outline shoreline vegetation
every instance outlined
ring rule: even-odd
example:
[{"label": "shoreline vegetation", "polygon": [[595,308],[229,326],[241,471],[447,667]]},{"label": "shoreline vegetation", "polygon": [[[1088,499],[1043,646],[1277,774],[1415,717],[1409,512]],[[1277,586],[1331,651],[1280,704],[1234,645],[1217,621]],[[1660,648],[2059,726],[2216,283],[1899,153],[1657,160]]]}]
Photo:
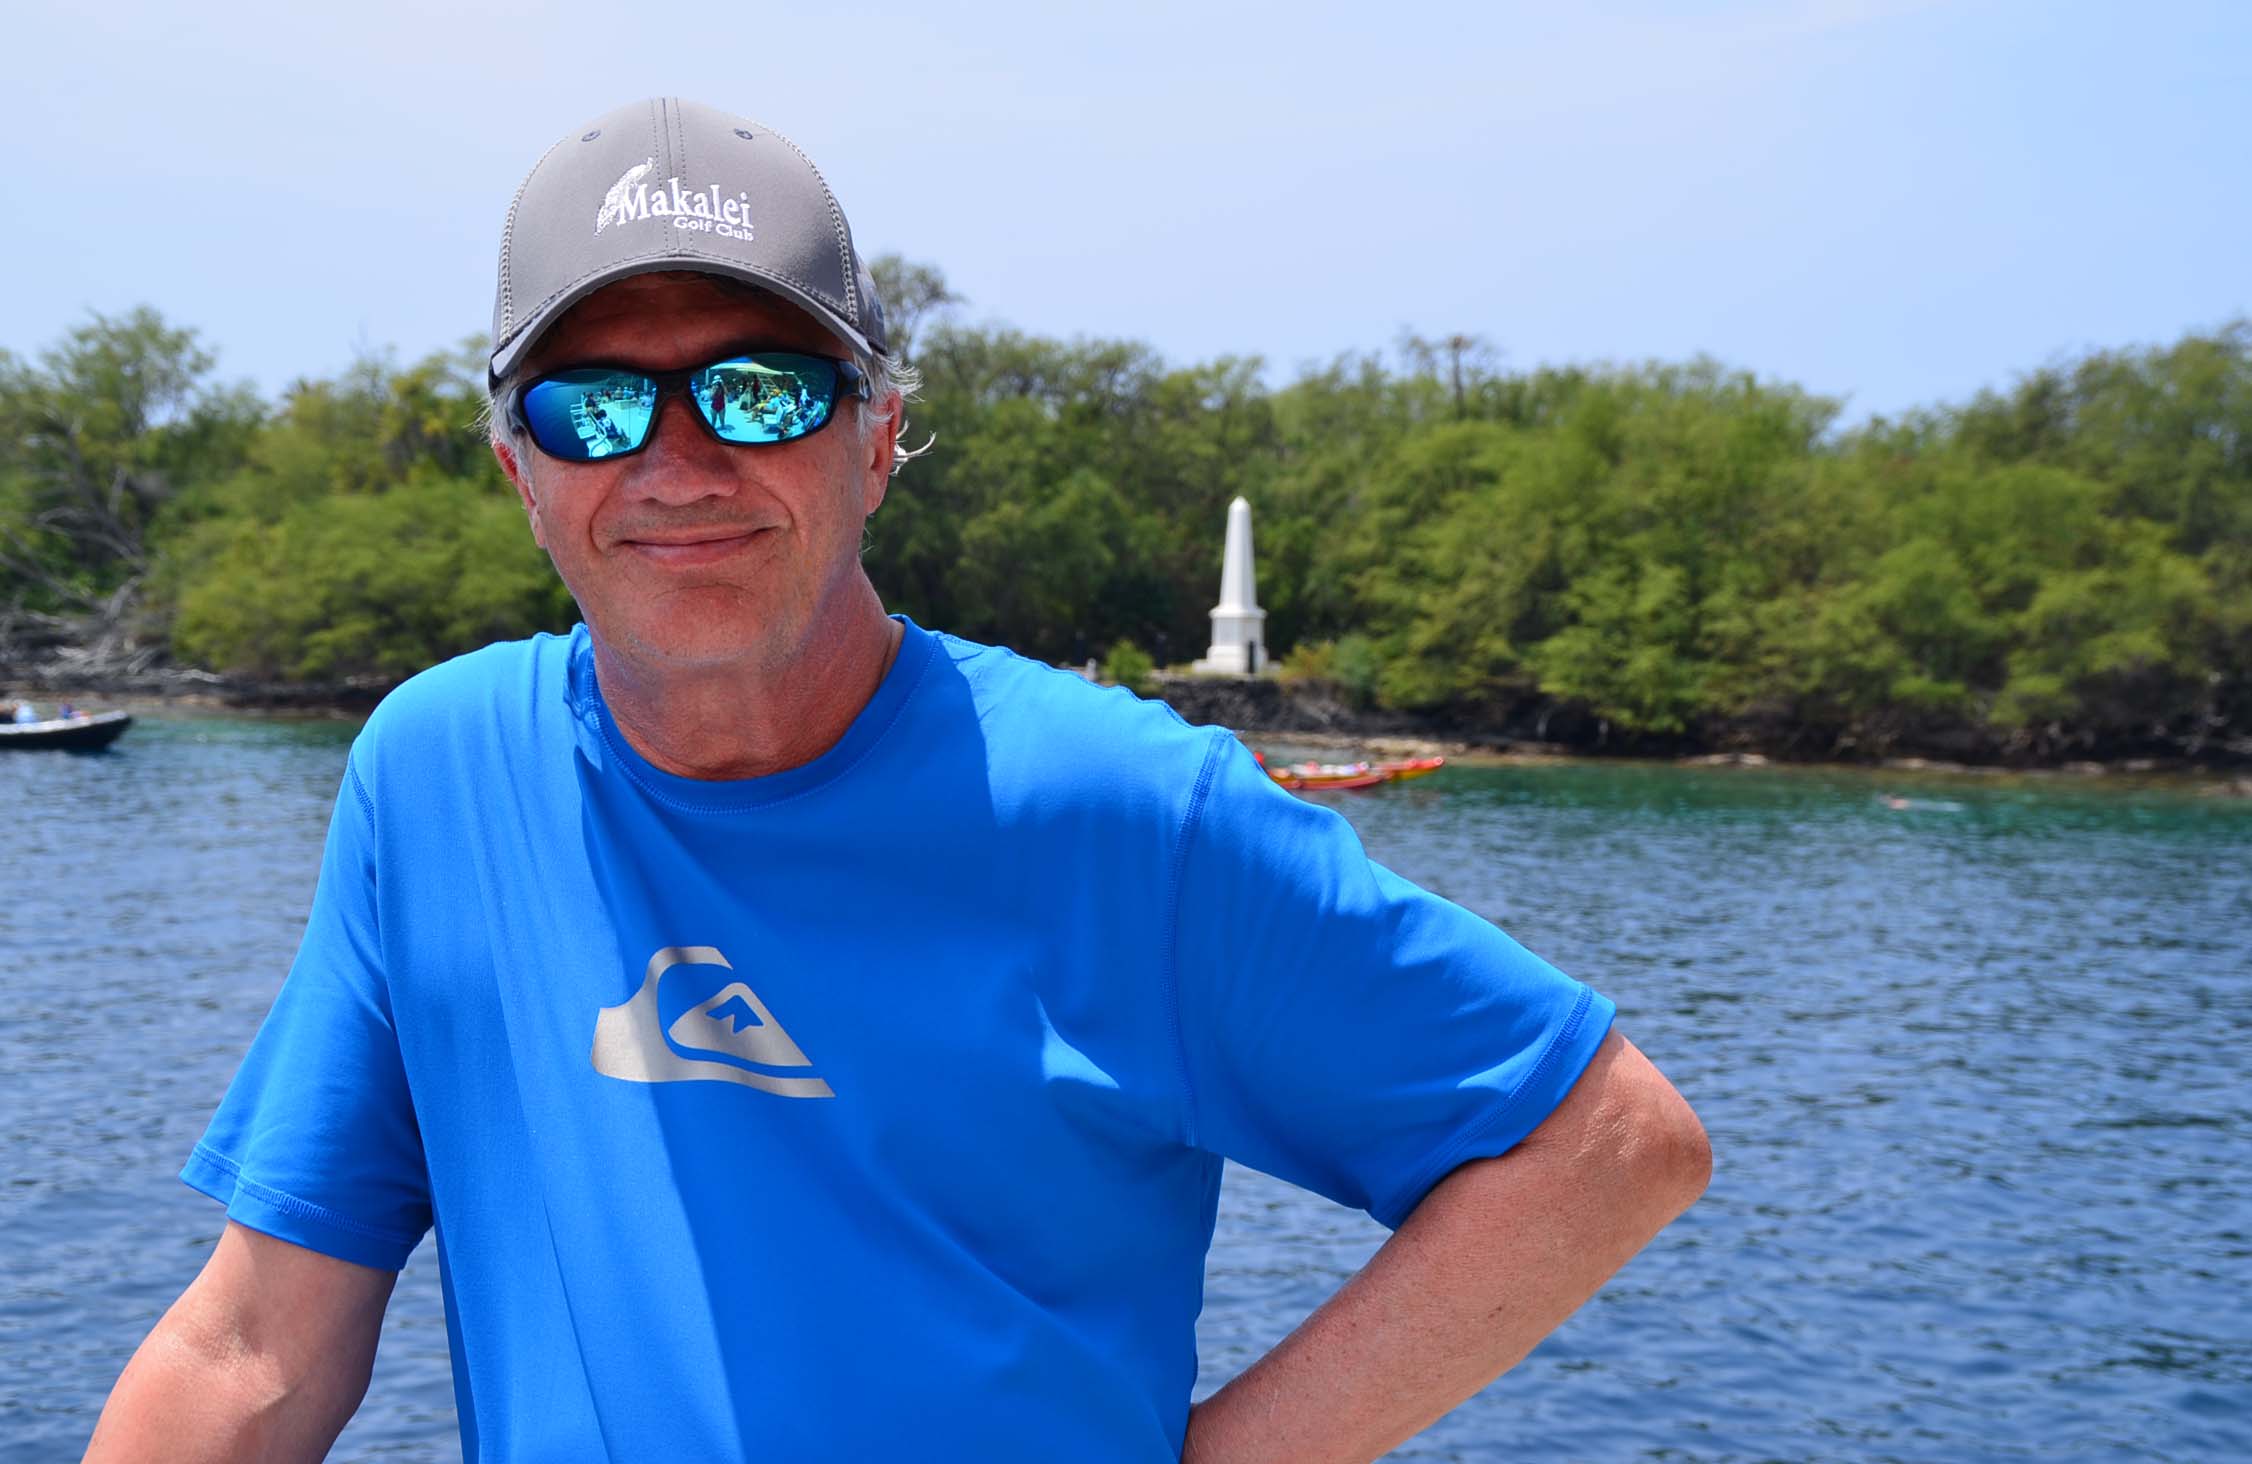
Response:
[{"label": "shoreline vegetation", "polygon": [[[1136,342],[1045,339],[965,322],[938,272],[891,257],[877,262],[906,356],[925,374],[909,437],[936,429],[938,449],[908,466],[870,527],[866,563],[886,602],[926,623],[1059,664],[1087,662],[1200,720],[1280,739],[1290,733],[1504,752],[1910,766],[2210,771],[2252,769],[2252,322],[2048,365],[1965,402],[1839,428],[1840,403],[1707,362],[1502,370],[1479,338],[1403,339],[1394,354],[1346,356],[1272,388],[1255,357],[1173,367]],[[244,707],[364,710],[406,675],[482,643],[567,627],[578,617],[484,446],[481,340],[406,366],[370,355],[335,379],[298,381],[276,403],[218,379],[196,336],[147,309],[90,320],[31,361],[0,352],[0,695],[193,697]],[[1203,650],[1227,502],[1252,501],[1274,676],[1213,682],[1157,671]]]}]

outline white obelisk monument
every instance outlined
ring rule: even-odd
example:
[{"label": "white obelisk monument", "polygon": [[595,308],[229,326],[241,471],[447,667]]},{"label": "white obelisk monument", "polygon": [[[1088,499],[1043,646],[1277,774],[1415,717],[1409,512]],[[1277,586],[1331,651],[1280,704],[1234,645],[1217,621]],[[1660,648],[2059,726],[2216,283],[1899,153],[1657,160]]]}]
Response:
[{"label": "white obelisk monument", "polygon": [[1240,495],[1230,503],[1225,536],[1220,603],[1211,610],[1212,638],[1206,657],[1194,663],[1193,670],[1210,674],[1258,674],[1266,663],[1263,635],[1264,611],[1256,604],[1250,504]]}]

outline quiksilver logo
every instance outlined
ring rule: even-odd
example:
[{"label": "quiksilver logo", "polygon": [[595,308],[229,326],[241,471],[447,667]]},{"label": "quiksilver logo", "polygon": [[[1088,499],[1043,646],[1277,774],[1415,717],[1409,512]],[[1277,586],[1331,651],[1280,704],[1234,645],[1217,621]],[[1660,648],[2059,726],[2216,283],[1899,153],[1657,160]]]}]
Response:
[{"label": "quiksilver logo", "polygon": [[662,977],[679,966],[734,970],[722,952],[710,947],[666,947],[653,954],[646,968],[642,985],[626,1003],[599,1010],[591,1054],[592,1068],[604,1076],[631,1082],[727,1081],[793,1099],[834,1097],[828,1082],[810,1073],[811,1062],[749,985],[740,979],[726,979],[713,991],[710,971],[702,971],[706,993],[666,1024],[658,995]]},{"label": "quiksilver logo", "polygon": [[681,177],[672,176],[653,188],[645,178],[655,164],[653,157],[627,170],[608,190],[595,220],[595,232],[655,218],[669,218],[676,229],[711,233],[748,242],[754,238],[747,192],[739,190],[731,197],[724,197],[718,184],[710,184],[701,189],[683,189]]}]

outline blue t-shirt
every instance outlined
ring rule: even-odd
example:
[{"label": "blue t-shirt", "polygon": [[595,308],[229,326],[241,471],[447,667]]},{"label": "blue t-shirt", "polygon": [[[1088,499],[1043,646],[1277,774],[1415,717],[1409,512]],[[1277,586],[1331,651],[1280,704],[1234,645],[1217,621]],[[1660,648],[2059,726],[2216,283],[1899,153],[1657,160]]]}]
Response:
[{"label": "blue t-shirt", "polygon": [[1475,916],[1371,863],[1344,818],[1278,789],[1227,731],[1188,727],[1165,706],[908,623],[894,666],[841,741],[806,766],[748,781],[695,781],[654,768],[621,737],[597,689],[587,630],[492,646],[419,675],[385,699],[352,747],[298,959],[184,1177],[246,1226],[354,1263],[395,1269],[435,1223],[466,1456],[478,1460],[874,1459],[1177,1460],[1196,1371],[1194,1332],[1224,1155],[1396,1224],[1451,1167],[1515,1146],[1566,1094],[1607,1032],[1614,1007]]}]

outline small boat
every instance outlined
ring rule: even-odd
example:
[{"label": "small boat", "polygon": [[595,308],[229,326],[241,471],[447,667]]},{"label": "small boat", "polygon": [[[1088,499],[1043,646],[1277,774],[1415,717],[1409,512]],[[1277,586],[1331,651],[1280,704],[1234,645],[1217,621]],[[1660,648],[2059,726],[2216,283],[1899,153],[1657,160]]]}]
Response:
[{"label": "small boat", "polygon": [[113,711],[25,723],[0,723],[0,749],[49,749],[92,750],[105,747],[122,735],[134,718],[127,712]]},{"label": "small boat", "polygon": [[1375,787],[1390,780],[1387,774],[1374,769],[1367,769],[1354,773],[1325,773],[1307,777],[1290,770],[1275,771],[1271,774],[1279,785],[1293,792],[1358,790]]},{"label": "small boat", "polygon": [[1269,775],[1281,786],[1293,792],[1359,790],[1424,776],[1437,771],[1446,763],[1442,756],[1377,763],[1327,764],[1307,762],[1280,768],[1268,768]]}]

